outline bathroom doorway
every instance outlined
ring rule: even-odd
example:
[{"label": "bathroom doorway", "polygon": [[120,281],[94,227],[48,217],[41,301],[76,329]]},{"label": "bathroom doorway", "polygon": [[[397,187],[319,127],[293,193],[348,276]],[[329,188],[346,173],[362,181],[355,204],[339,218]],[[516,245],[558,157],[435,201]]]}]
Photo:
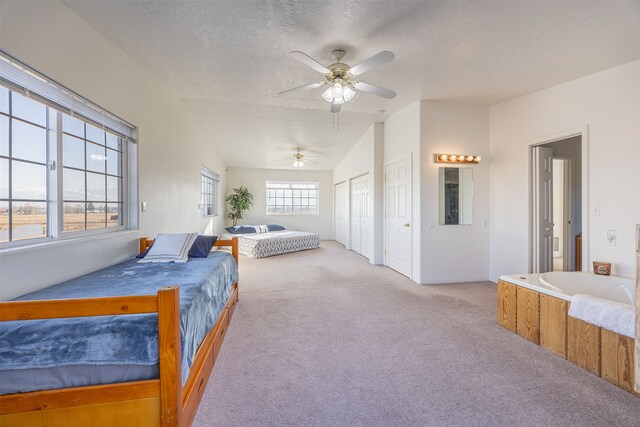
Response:
[{"label": "bathroom doorway", "polygon": [[583,192],[583,153],[582,134],[531,146],[531,204],[532,208],[531,223],[531,272],[538,273],[553,271],[571,271],[582,270]]}]

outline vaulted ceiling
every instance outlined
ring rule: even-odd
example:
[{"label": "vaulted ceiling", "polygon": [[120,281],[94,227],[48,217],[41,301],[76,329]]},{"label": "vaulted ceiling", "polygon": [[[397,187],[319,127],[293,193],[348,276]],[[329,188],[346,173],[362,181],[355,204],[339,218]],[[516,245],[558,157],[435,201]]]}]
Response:
[{"label": "vaulted ceiling", "polygon": [[[281,160],[297,147],[316,150],[319,161],[311,169],[332,169],[369,126],[410,103],[423,99],[491,105],[640,58],[640,1],[350,1],[340,0],[318,1],[267,0],[259,1],[89,1],[65,0],[64,4],[174,89],[211,137],[229,167],[289,168],[291,163]],[[353,100],[343,106],[338,130],[320,89],[283,96],[276,93],[292,87],[322,80],[318,73],[289,57],[289,52],[300,49],[324,64],[333,63],[330,52],[338,47],[348,52],[342,62],[353,65],[385,49],[395,52],[395,60],[362,76],[361,80],[397,91],[397,98],[388,100],[359,92]]]}]

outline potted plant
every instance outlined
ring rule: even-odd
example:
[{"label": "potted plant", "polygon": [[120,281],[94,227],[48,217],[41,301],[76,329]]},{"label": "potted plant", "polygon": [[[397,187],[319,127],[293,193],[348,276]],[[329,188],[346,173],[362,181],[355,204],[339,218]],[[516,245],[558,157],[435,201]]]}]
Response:
[{"label": "potted plant", "polygon": [[233,189],[233,193],[227,196],[224,200],[230,205],[230,211],[226,217],[233,220],[233,226],[236,226],[238,219],[242,219],[243,212],[247,211],[253,203],[253,196],[246,187],[242,186]]}]

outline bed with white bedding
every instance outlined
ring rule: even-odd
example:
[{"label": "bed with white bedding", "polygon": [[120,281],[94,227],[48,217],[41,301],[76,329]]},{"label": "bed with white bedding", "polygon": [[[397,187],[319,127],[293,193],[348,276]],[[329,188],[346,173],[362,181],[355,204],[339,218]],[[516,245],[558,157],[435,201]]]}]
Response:
[{"label": "bed with white bedding", "polygon": [[297,231],[284,230],[259,233],[243,234],[230,234],[224,233],[219,236],[220,239],[229,239],[232,237],[238,237],[239,253],[250,258],[263,258],[288,253],[318,248],[320,243],[319,236],[314,233]]}]

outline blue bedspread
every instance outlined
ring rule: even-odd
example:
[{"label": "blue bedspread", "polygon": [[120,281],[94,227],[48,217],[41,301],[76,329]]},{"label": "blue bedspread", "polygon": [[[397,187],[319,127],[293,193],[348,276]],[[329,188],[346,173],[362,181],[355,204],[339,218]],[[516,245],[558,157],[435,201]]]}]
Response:
[{"label": "blue bedspread", "polygon": [[[151,263],[139,264],[133,259],[93,273],[16,298],[24,300],[83,298],[134,295],[155,295],[164,286],[180,285],[180,318],[182,353],[182,378],[185,382],[199,344],[218,319],[238,278],[237,264],[231,255],[222,251],[214,251],[206,258],[190,258],[187,263]],[[105,365],[110,364],[155,365],[159,363],[157,320],[157,314],[105,316],[64,319],[0,322],[0,370],[36,368],[75,365]]]}]

